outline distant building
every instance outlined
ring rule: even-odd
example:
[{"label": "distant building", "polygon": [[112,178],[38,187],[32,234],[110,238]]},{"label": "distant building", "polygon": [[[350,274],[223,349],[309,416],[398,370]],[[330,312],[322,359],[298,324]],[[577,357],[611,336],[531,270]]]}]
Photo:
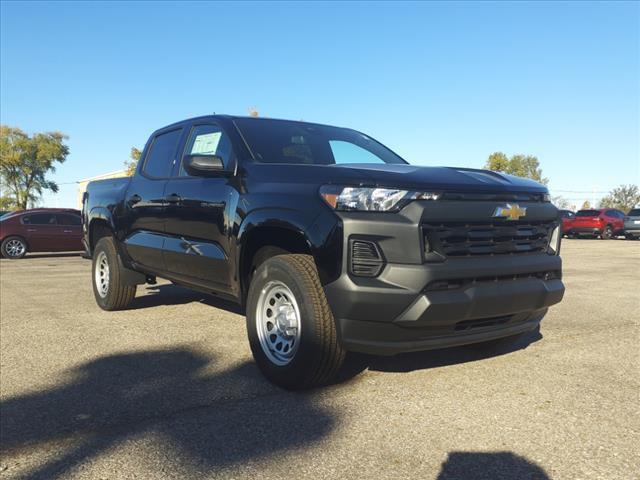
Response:
[{"label": "distant building", "polygon": [[82,201],[84,192],[86,191],[87,185],[90,181],[109,179],[114,178],[127,177],[127,170],[121,170],[113,172],[104,174],[80,180],[76,183],[78,184],[77,191],[77,208],[82,210]]}]

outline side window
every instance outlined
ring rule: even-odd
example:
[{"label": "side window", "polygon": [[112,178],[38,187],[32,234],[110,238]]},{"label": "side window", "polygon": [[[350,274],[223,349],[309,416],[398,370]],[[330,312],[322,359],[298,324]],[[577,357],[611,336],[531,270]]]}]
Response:
[{"label": "side window", "polygon": [[166,178],[170,176],[177,147],[183,129],[178,129],[161,134],[156,136],[146,155],[143,168],[143,172],[151,177],[162,178]]},{"label": "side window", "polygon": [[29,225],[56,225],[56,219],[55,215],[49,214],[31,214],[33,215],[26,216],[22,218],[22,223]]},{"label": "side window", "polygon": [[355,163],[371,163],[380,164],[385,162],[382,159],[371,152],[353,143],[339,140],[330,140],[329,142],[333,155],[336,164]]},{"label": "side window", "polygon": [[[193,126],[185,147],[184,155],[216,155],[222,158],[224,165],[227,166],[232,156],[231,140],[219,126],[210,124]],[[181,161],[179,176],[188,176]]]},{"label": "side window", "polygon": [[62,225],[73,226],[80,226],[81,224],[81,220],[79,216],[75,215],[63,214],[59,214],[58,216],[57,214],[58,220],[58,224]]}]

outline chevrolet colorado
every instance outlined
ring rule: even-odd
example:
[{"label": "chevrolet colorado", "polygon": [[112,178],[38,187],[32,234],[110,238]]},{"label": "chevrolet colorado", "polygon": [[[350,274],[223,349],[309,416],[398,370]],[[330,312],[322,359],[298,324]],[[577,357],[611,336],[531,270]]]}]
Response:
[{"label": "chevrolet colorado", "polygon": [[559,217],[545,187],[532,181],[494,172],[462,168],[412,166],[373,138],[353,130],[303,122],[217,115],[185,120],[157,130],[149,138],[133,177],[90,182],[83,200],[84,245],[92,262],[93,289],[98,306],[106,310],[125,309],[134,299],[137,285],[159,278],[238,302],[244,308],[250,346],[258,366],[271,381],[285,388],[305,388],[326,383],[338,372],[347,351],[386,355],[467,344],[508,342],[538,327],[549,306],[562,300]]}]

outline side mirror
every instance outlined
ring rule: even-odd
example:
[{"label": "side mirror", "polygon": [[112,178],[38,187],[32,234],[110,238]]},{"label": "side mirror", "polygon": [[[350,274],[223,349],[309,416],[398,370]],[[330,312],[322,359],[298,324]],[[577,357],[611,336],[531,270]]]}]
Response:
[{"label": "side mirror", "polygon": [[192,176],[219,176],[228,175],[233,173],[225,169],[224,163],[221,157],[214,155],[207,155],[198,154],[194,155],[185,155],[183,159],[183,167],[188,174]]}]

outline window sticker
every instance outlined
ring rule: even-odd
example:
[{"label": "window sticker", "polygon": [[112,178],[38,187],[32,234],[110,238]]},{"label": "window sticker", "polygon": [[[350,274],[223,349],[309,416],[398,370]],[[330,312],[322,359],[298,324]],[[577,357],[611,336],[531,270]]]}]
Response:
[{"label": "window sticker", "polygon": [[215,155],[217,150],[218,145],[220,141],[222,132],[218,131],[219,132],[212,132],[210,133],[197,135],[191,150],[191,154]]}]

